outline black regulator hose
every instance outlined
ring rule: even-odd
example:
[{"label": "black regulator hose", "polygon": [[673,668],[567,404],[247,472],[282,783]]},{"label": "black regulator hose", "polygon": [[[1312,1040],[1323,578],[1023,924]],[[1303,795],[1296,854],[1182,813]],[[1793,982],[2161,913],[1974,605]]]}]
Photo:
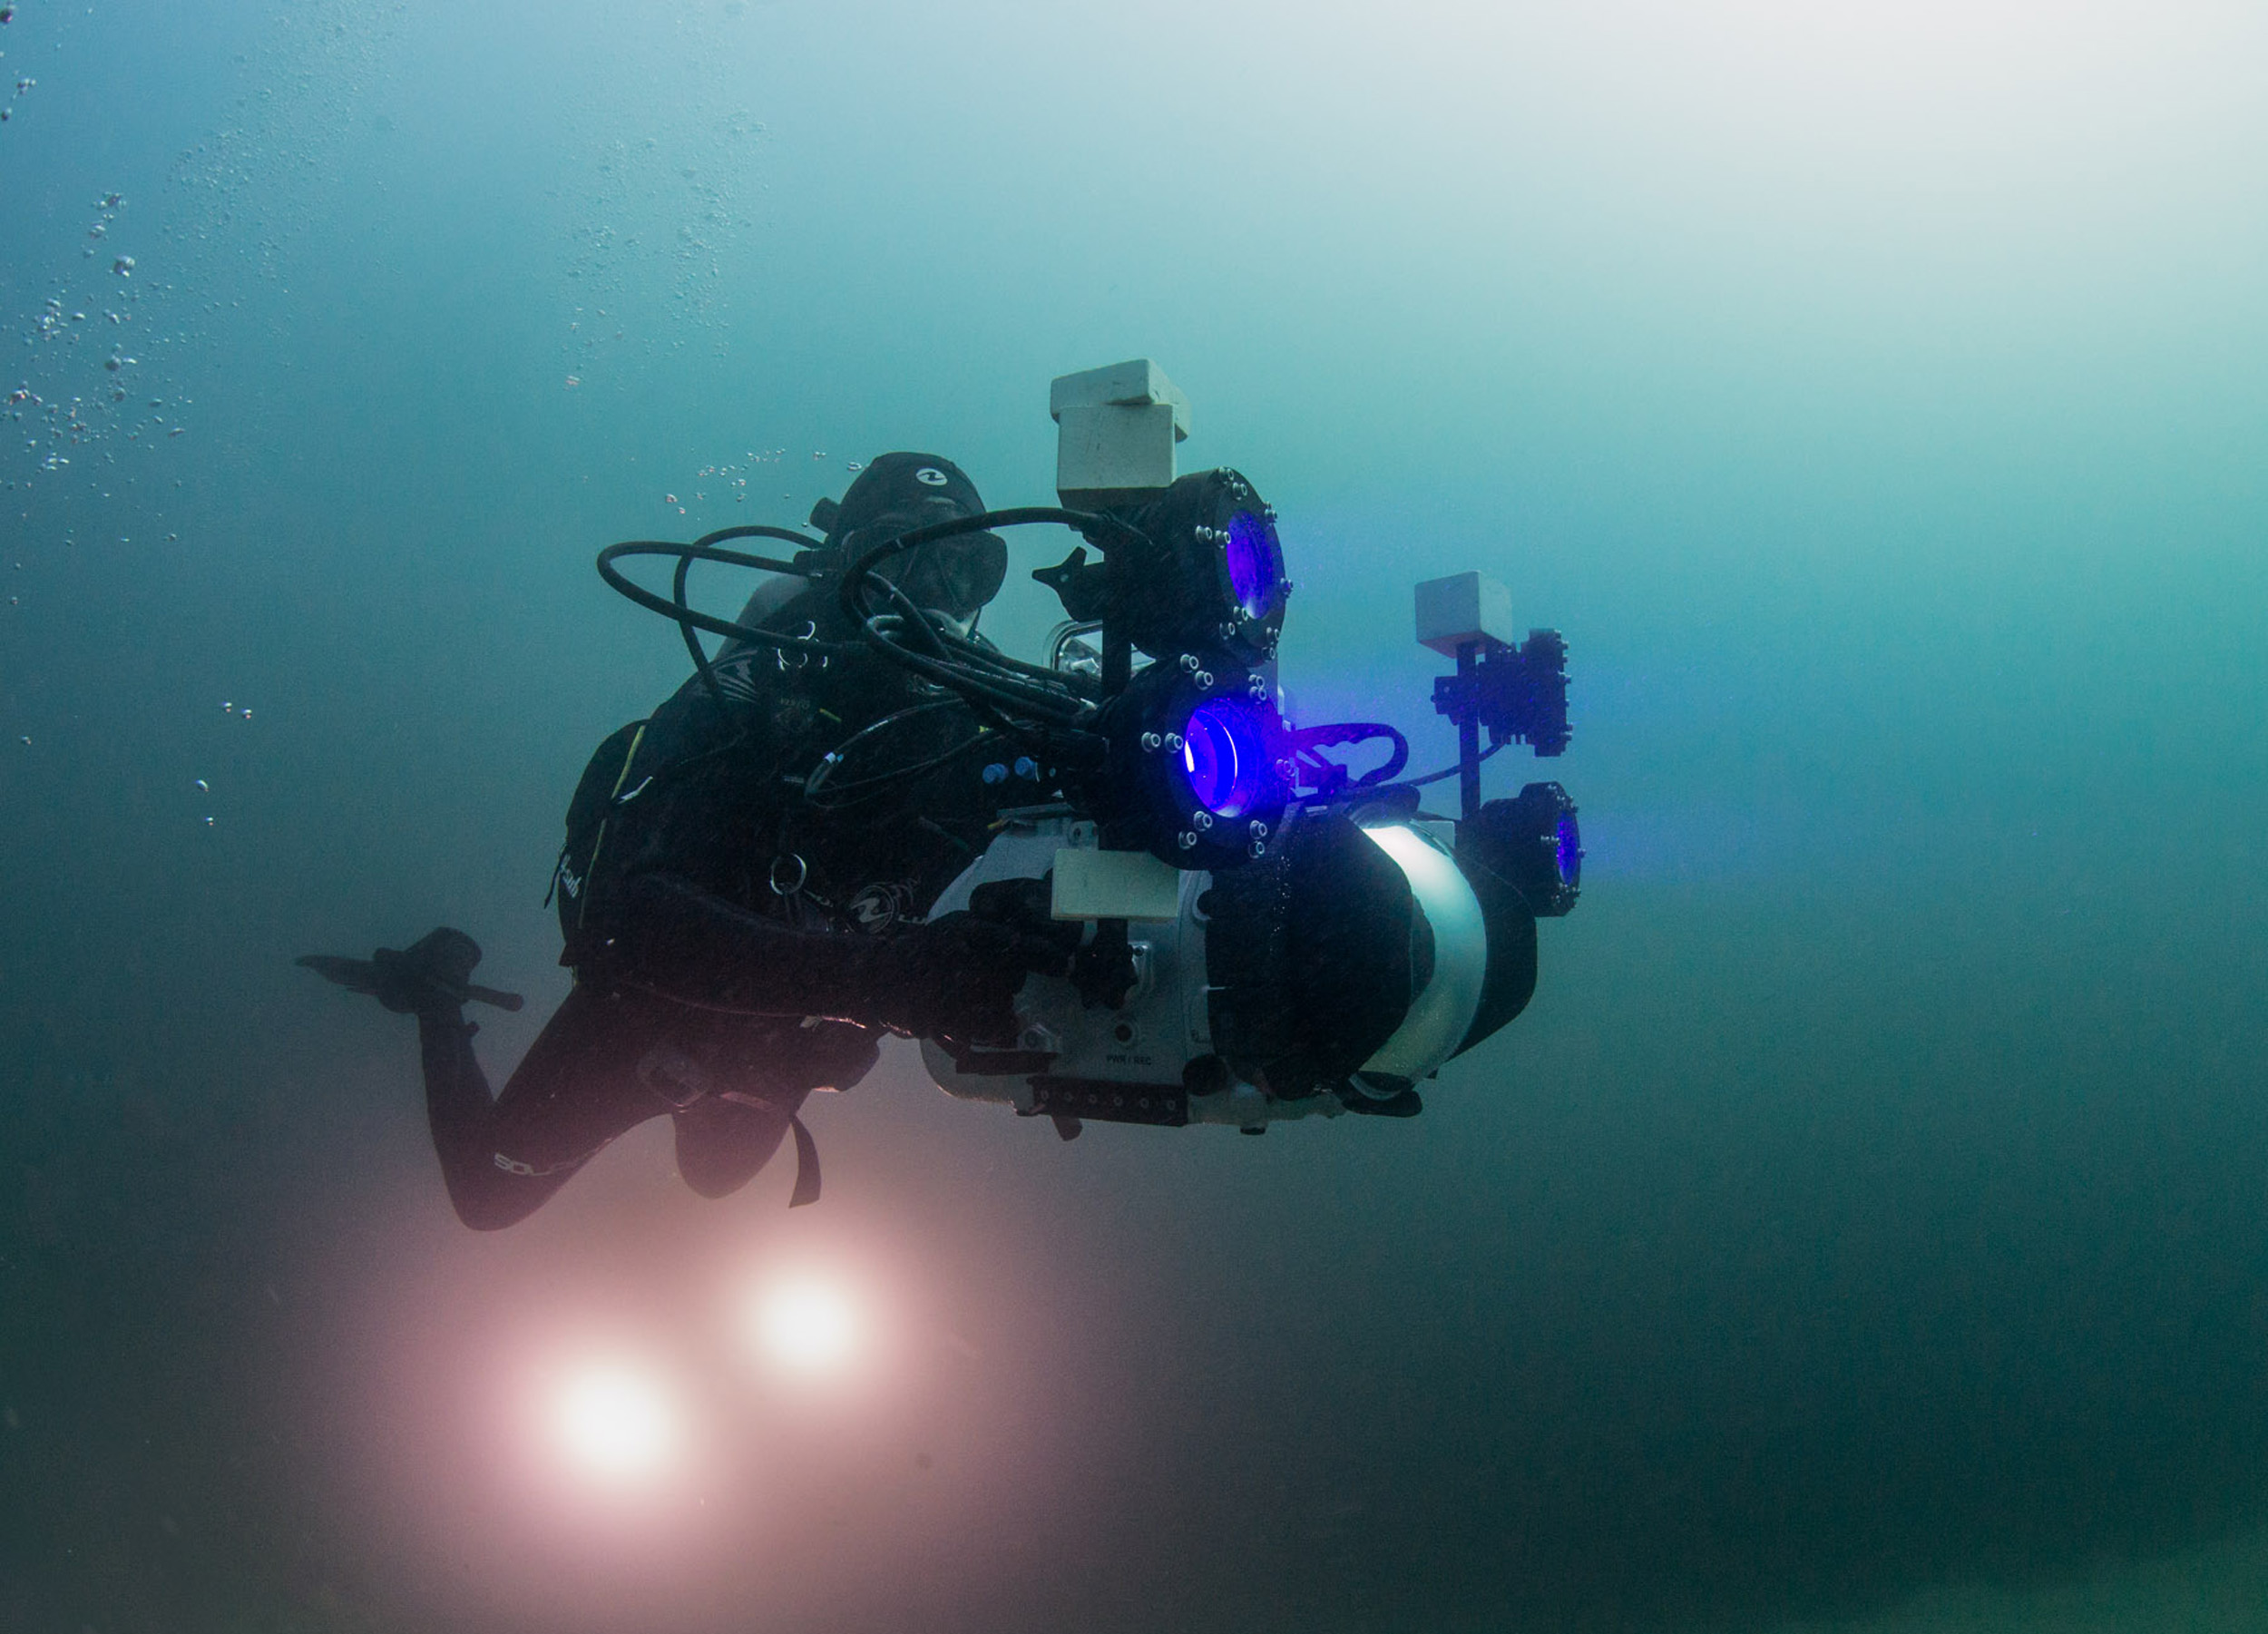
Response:
[{"label": "black regulator hose", "polygon": [[[727,704],[697,631],[786,651],[828,657],[869,648],[894,663],[965,698],[993,728],[1021,734],[1010,716],[1031,720],[1042,730],[1085,725],[1098,706],[1088,687],[1070,681],[1058,670],[1014,658],[934,621],[876,569],[884,561],[926,543],[1004,527],[1045,523],[1069,526],[1110,558],[1111,544],[1145,544],[1139,531],[1111,516],[1053,506],[1029,506],[991,511],[909,530],[873,546],[840,573],[838,602],[857,631],[858,642],[837,641],[771,631],[699,612],[689,605],[687,589],[690,565],[699,560],[824,582],[830,570],[720,548],[725,540],[756,537],[782,540],[807,551],[823,549],[824,542],[795,530],[756,524],[717,530],[689,543],[642,540],[621,542],[600,552],[596,564],[603,582],[623,597],[675,622],[704,687],[721,710]],[[632,582],[616,563],[636,556],[669,557],[677,563],[668,598]],[[884,610],[871,606],[878,594],[899,628],[886,628]]]},{"label": "black regulator hose", "polygon": [[[749,524],[715,531],[689,544],[673,542],[628,541],[607,547],[597,556],[597,571],[607,584],[628,600],[670,619],[677,625],[706,690],[721,711],[727,705],[709,658],[700,646],[696,631],[771,648],[828,655],[856,651],[852,644],[784,634],[699,612],[689,606],[687,594],[689,568],[694,561],[708,561],[811,580],[825,578],[825,570],[719,548],[721,541],[748,537],[776,538],[812,551],[824,547],[824,542],[793,530],[759,524]],[[676,559],[671,598],[666,599],[630,580],[614,563],[622,557],[660,556]]]},{"label": "black regulator hose", "polygon": [[1057,727],[1080,724],[1091,715],[1096,705],[1056,671],[1008,656],[951,631],[941,631],[915,612],[913,615],[927,651],[918,651],[882,628],[866,602],[870,590],[879,589],[905,618],[912,606],[899,591],[875,570],[885,560],[926,543],[1004,527],[1046,523],[1069,526],[1109,556],[1109,537],[1140,543],[1144,537],[1129,525],[1107,515],[1052,506],[1029,506],[990,511],[909,530],[870,548],[845,570],[838,592],[841,605],[867,644],[891,660],[975,702],[1033,716]]}]

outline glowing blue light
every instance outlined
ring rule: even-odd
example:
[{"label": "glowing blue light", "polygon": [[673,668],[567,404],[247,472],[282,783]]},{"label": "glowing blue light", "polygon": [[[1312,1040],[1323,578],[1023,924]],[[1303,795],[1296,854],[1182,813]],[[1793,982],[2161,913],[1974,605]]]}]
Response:
[{"label": "glowing blue light", "polygon": [[1556,827],[1556,862],[1559,873],[1563,882],[1571,885],[1579,883],[1582,853],[1577,819],[1572,812],[1561,812],[1558,818]]},{"label": "glowing blue light", "polygon": [[1194,709],[1186,723],[1181,758],[1183,772],[1196,802],[1218,817],[1235,818],[1250,810],[1264,788],[1267,749],[1258,723],[1249,711],[1224,700],[1213,700]]},{"label": "glowing blue light", "polygon": [[1231,516],[1225,554],[1233,593],[1246,614],[1256,619],[1266,614],[1283,581],[1283,564],[1280,545],[1273,525],[1262,517],[1242,510]]}]

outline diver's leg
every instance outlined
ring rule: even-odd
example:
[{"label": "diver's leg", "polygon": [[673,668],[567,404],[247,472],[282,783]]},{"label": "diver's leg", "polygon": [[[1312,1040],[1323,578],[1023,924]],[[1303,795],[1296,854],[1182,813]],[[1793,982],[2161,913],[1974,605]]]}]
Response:
[{"label": "diver's leg", "polygon": [[493,1102],[471,1044],[471,1029],[454,1013],[421,1017],[429,1117],[446,1188],[461,1220],[476,1229],[495,1229],[516,1223],[550,1198],[601,1148],[632,1126],[670,1107],[638,1076],[637,1062],[665,1020],[655,1000],[577,986],[561,1005]]},{"label": "diver's leg", "polygon": [[679,1109],[674,1119],[678,1167],[688,1186],[704,1197],[721,1198],[746,1184],[777,1152],[789,1132],[797,1132],[798,1179],[790,1207],[816,1200],[819,1183],[815,1146],[795,1119],[816,1087],[846,1091],[861,1081],[879,1058],[875,1032],[845,1022],[809,1024],[799,1018],[709,1016],[707,1032],[689,1030],[685,1035],[704,1062],[709,1094]]},{"label": "diver's leg", "polygon": [[454,1011],[422,1013],[418,1019],[430,1130],[448,1195],[462,1222],[476,1229],[497,1229],[518,1222],[555,1192],[573,1172],[572,1166],[541,1174],[498,1151],[494,1139],[494,1103],[471,1042],[476,1028]]},{"label": "diver's leg", "polygon": [[691,1189],[704,1198],[719,1199],[743,1187],[776,1154],[808,1091],[791,1091],[779,1101],[730,1100],[711,1094],[693,1101],[674,1112],[676,1161],[681,1177]]}]

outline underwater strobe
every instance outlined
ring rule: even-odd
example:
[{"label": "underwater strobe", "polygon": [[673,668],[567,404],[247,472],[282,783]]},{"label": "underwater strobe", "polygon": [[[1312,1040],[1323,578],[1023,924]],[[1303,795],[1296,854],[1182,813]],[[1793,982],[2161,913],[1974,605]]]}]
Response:
[{"label": "underwater strobe", "polygon": [[[821,644],[693,614],[684,601],[684,564],[691,557],[777,568],[834,582],[856,639],[967,704],[983,727],[1022,745],[1022,804],[1003,809],[991,845],[924,909],[931,917],[965,908],[977,886],[999,880],[1044,880],[1054,919],[1087,926],[1069,974],[1027,976],[1016,1002],[1020,1035],[1006,1047],[922,1045],[927,1068],[948,1093],[1051,1117],[1067,1139],[1088,1119],[1153,1124],[1225,1123],[1256,1133],[1276,1120],[1351,1112],[1409,1117],[1422,1109],[1417,1085],[1518,1015],[1534,991],[1538,920],[1566,915],[1578,898],[1582,852],[1575,805],[1557,782],[1530,783],[1511,798],[1482,799],[1483,763],[1513,741],[1554,758],[1569,746],[1565,646],[1556,631],[1514,631],[1508,592],[1468,572],[1417,587],[1417,638],[1457,663],[1436,685],[1434,704],[1459,729],[1458,764],[1412,778],[1403,733],[1379,721],[1295,726],[1281,713],[1276,651],[1292,589],[1275,513],[1237,471],[1175,472],[1175,445],[1188,434],[1188,403],[1152,363],[1139,359],[1055,380],[1060,506],[995,511],[907,530],[843,563],[773,563],[714,548],[738,529],[685,546],[615,546],[679,557],[674,597],[616,587],[678,619],[701,667],[696,628],[788,649]],[[1012,657],[953,621],[924,613],[889,580],[891,562],[934,541],[1039,522],[1070,526],[1081,543],[1032,577],[1055,592],[1066,614],[1041,663]],[[1422,810],[1425,788],[1454,778],[1461,796],[1455,817]],[[1355,771],[1345,750],[1377,762]]]},{"label": "underwater strobe", "polygon": [[1231,470],[1180,477],[1155,501],[1115,512],[1131,535],[1095,563],[1080,546],[1065,563],[1034,575],[1056,590],[1075,626],[1092,626],[1101,639],[1100,704],[1087,759],[1100,759],[1080,782],[1087,807],[1102,820],[1110,846],[1142,849],[1179,868],[1211,868],[1265,855],[1293,793],[1287,766],[1278,764],[1286,734],[1276,706],[1274,657],[1288,594],[1274,515],[1243,477]]}]

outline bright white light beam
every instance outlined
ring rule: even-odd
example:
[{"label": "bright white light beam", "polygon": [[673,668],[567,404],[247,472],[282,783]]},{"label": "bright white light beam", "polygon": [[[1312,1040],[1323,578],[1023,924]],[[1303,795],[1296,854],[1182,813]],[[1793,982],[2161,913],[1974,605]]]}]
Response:
[{"label": "bright white light beam", "polygon": [[855,1357],[862,1334],[856,1308],[839,1288],[819,1281],[806,1279],[777,1285],[764,1296],[757,1311],[756,1336],[767,1354],[776,1361],[796,1372],[810,1375],[833,1374]]},{"label": "bright white light beam", "polygon": [[683,1443],[685,1428],[680,1407],[661,1376],[626,1362],[601,1362],[583,1365],[562,1381],[554,1404],[554,1421],[563,1451],[589,1474],[622,1482],[643,1482],[660,1474],[676,1463]]}]

